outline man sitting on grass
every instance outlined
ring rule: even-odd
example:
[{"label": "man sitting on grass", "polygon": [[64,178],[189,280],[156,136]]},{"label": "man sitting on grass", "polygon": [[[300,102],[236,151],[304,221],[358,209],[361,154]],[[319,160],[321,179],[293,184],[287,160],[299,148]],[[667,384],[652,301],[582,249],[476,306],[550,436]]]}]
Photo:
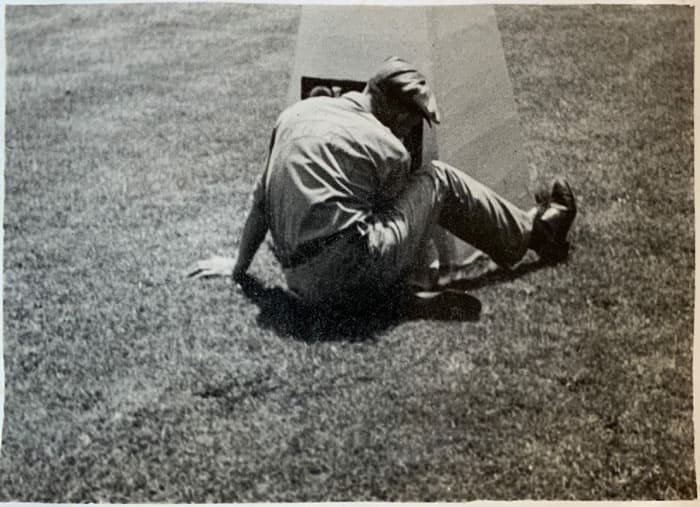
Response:
[{"label": "man sitting on grass", "polygon": [[483,185],[448,164],[434,161],[411,173],[410,155],[400,140],[424,119],[431,125],[440,121],[435,97],[424,76],[410,64],[394,56],[383,63],[362,92],[350,92],[338,97],[314,97],[294,104],[280,115],[273,132],[267,164],[256,184],[236,259],[216,256],[196,263],[189,271],[189,277],[233,276],[234,280],[241,280],[269,229],[275,254],[283,269],[290,290],[306,304],[326,308],[356,307],[397,292],[413,269],[414,261],[432,223],[436,223],[490,256],[498,265],[513,266],[532,248],[544,261],[557,263],[568,256],[567,234],[577,211],[570,186],[561,178],[552,183],[550,195],[528,211],[521,210]]}]

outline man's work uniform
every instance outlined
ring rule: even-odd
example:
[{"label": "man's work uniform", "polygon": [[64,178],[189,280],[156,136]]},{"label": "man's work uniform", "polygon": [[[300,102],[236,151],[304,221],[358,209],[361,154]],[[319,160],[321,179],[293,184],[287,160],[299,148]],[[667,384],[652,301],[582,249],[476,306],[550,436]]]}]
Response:
[{"label": "man's work uniform", "polygon": [[254,190],[254,204],[264,214],[273,239],[275,252],[282,265],[290,289],[310,304],[333,304],[346,302],[350,298],[363,298],[390,288],[406,276],[432,222],[437,222],[503,264],[518,262],[527,249],[534,215],[520,210],[474,180],[446,164],[434,161],[432,168],[411,174],[409,153],[398,138],[372,114],[363,108],[355,91],[337,98],[319,97],[298,102],[282,113],[276,124],[266,167]]}]

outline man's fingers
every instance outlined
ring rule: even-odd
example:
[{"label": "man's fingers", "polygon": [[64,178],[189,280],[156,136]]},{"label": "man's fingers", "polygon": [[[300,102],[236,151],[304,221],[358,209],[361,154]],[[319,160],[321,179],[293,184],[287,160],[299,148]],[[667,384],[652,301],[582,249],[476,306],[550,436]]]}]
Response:
[{"label": "man's fingers", "polygon": [[204,268],[199,264],[201,263],[196,263],[188,268],[185,272],[186,273],[186,277],[191,278],[202,272]]},{"label": "man's fingers", "polygon": [[191,278],[194,280],[198,280],[206,277],[206,273],[205,271],[201,271],[196,274],[194,274]]},{"label": "man's fingers", "polygon": [[194,281],[195,280],[212,277],[217,275],[217,273],[211,270],[207,269],[203,269],[196,274],[191,277]]},{"label": "man's fingers", "polygon": [[185,272],[187,278],[196,279],[231,275],[233,272],[233,267],[234,259],[217,256],[209,259],[198,261],[191,265]]},{"label": "man's fingers", "polygon": [[192,272],[201,269],[201,267],[202,261],[196,261],[188,266],[186,269],[187,273]]},{"label": "man's fingers", "polygon": [[215,269],[207,268],[203,268],[195,272],[190,273],[187,277],[193,280],[204,279],[208,278],[223,277],[228,275],[222,271]]},{"label": "man's fingers", "polygon": [[198,278],[202,271],[198,269],[196,270],[191,270],[191,271],[187,273],[187,278],[195,279]]},{"label": "man's fingers", "polygon": [[200,278],[203,272],[210,270],[209,262],[205,261],[198,261],[190,266],[186,271],[186,276],[189,278]]}]

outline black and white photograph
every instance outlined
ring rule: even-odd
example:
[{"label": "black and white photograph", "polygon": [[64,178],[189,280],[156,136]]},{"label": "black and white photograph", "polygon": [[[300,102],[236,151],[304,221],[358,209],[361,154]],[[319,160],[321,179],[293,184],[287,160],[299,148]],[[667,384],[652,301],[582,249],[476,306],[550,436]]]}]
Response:
[{"label": "black and white photograph", "polygon": [[126,3],[5,4],[3,274],[0,502],[83,503],[468,502],[478,500],[696,500],[697,493],[693,412],[694,212],[694,6],[689,4],[444,4]]}]

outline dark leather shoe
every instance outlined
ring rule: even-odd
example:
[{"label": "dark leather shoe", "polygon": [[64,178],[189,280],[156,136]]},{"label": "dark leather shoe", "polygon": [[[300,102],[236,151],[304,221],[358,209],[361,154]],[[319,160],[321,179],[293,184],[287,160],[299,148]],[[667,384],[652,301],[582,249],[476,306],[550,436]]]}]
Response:
[{"label": "dark leather shoe", "polygon": [[572,190],[566,181],[562,179],[557,179],[552,183],[550,195],[546,197],[538,196],[537,200],[539,208],[534,222],[530,246],[543,260],[554,263],[563,261],[568,258],[569,244],[566,238],[577,212],[575,200]]}]

